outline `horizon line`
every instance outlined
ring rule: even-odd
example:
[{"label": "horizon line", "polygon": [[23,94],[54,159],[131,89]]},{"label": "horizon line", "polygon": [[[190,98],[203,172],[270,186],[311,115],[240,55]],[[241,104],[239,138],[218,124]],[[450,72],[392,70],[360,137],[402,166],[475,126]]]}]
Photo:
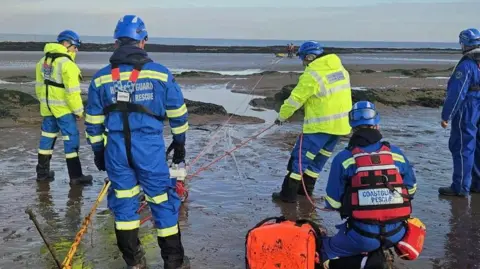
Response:
[{"label": "horizon line", "polygon": [[[257,38],[226,38],[194,37],[167,37],[149,36],[149,39],[153,38],[164,39],[179,39],[210,40],[241,40],[264,41],[281,41],[300,42],[304,42],[310,40],[314,40],[320,42],[362,42],[397,43],[427,43],[425,44],[434,43],[442,43],[453,44],[459,42],[437,41],[399,41],[377,40],[331,40],[309,39],[305,39],[301,40],[295,39],[279,39]],[[10,35],[33,36],[57,36],[54,34],[40,34],[18,33],[6,33],[0,32],[0,35]],[[80,35],[83,37],[90,37],[111,38],[114,43],[114,39],[109,36],[105,35]],[[21,41],[8,40],[4,41],[0,41],[1,42],[31,42],[29,41],[37,42],[41,42],[32,40],[28,41]]]}]

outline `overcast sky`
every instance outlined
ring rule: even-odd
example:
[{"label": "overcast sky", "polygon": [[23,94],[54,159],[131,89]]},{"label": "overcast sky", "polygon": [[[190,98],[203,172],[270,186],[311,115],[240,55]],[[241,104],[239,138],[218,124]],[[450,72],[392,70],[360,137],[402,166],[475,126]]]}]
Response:
[{"label": "overcast sky", "polygon": [[80,35],[111,36],[117,21],[124,14],[137,14],[145,20],[150,37],[232,38],[302,40],[306,39],[352,41],[418,41],[457,42],[459,32],[463,29],[471,27],[480,28],[480,0],[415,0],[244,0],[240,1],[226,0],[87,0],[76,1],[54,0],[1,0],[0,33],[15,33],[56,35],[60,31],[67,28],[75,29]]}]

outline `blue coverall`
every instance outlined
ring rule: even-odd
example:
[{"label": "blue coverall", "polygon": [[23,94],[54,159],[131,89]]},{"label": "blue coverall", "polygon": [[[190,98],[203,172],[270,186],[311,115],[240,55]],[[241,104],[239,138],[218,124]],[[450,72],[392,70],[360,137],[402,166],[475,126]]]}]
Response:
[{"label": "blue coverall", "polygon": [[[464,56],[457,65],[448,82],[447,89],[447,94],[441,114],[442,121],[451,121],[451,129],[449,143],[449,148],[451,152],[453,160],[453,175],[451,189],[457,193],[468,194],[472,189],[480,191],[480,139],[477,139],[480,120],[480,73],[479,64],[470,57]],[[474,169],[474,175],[472,183],[472,169]]]},{"label": "blue coverall", "polygon": [[[169,169],[166,159],[166,152],[163,134],[164,123],[147,114],[135,112],[129,114],[129,123],[131,131],[131,148],[133,167],[129,165],[123,131],[122,113],[115,111],[104,115],[103,109],[116,99],[116,90],[112,82],[111,72],[112,68],[108,65],[97,72],[92,79],[88,94],[88,103],[86,107],[86,130],[89,141],[94,151],[101,151],[104,146],[102,135],[107,132],[107,142],[105,150],[105,165],[112,187],[108,195],[108,205],[115,215],[116,230],[133,230],[140,227],[140,217],[136,212],[139,207],[139,200],[140,186],[144,191],[156,225],[158,237],[168,237],[179,233],[179,229],[177,225],[179,209],[181,202],[174,188],[176,183],[174,179],[170,178]],[[143,105],[157,115],[168,117],[174,140],[180,143],[185,142],[188,125],[187,119],[188,113],[181,90],[170,71],[163,65],[150,61],[144,64],[136,83],[135,90],[131,95],[134,103]],[[115,51],[110,61],[133,62],[140,55],[147,58],[146,52],[138,48],[126,46]],[[132,70],[133,65],[119,64],[122,84],[126,85]]]},{"label": "blue coverall", "polygon": [[[347,221],[336,226],[339,231],[335,236],[322,238],[322,260],[325,261],[339,257],[348,257],[375,250],[380,247],[380,241],[375,238],[366,237],[358,233],[352,229],[347,229]],[[326,193],[326,208],[340,210],[347,182],[354,176],[357,168],[351,151],[345,149],[337,154],[333,159],[327,184]],[[416,190],[416,179],[412,167],[406,157],[398,147],[390,144],[391,150],[395,164],[398,168],[410,195],[413,196]],[[352,220],[350,220],[359,228],[365,232],[379,234],[381,226],[362,223]],[[359,147],[364,151],[369,153],[379,150],[382,146],[381,141],[364,147]],[[391,243],[396,243],[402,239],[405,233],[405,229],[403,227],[399,232],[387,238]],[[400,222],[393,224],[387,224],[385,227],[387,233],[396,229],[402,224]]]},{"label": "blue coverall", "polygon": [[41,128],[42,132],[39,148],[41,153],[45,152],[51,154],[55,144],[58,132],[60,131],[64,142],[64,152],[67,159],[77,157],[79,148],[80,141],[79,134],[76,124],[76,119],[74,114],[67,114],[56,119],[54,116],[45,116],[43,120]]},{"label": "blue coverall", "polygon": [[[302,173],[306,174],[314,179],[317,179],[327,161],[331,156],[334,149],[339,140],[340,136],[322,133],[317,133],[315,134],[303,134],[301,162]],[[291,157],[288,169],[292,173],[291,177],[298,176],[297,180],[301,179],[300,178],[299,155],[300,140],[299,142],[300,136],[299,136],[291,153]]]}]

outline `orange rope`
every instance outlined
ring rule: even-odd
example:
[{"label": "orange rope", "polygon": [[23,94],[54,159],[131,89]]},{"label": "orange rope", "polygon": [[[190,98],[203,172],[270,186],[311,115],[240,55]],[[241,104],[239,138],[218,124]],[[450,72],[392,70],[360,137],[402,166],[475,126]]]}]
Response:
[{"label": "orange rope", "polygon": [[85,232],[87,231],[87,229],[92,217],[96,211],[96,209],[100,203],[103,199],[107,191],[110,186],[111,182],[107,179],[104,184],[102,189],[98,196],[96,201],[89,213],[85,218],[79,231],[76,235],[73,243],[69,251],[62,264],[62,268],[67,269],[71,269],[72,267],[71,266],[73,258]]}]

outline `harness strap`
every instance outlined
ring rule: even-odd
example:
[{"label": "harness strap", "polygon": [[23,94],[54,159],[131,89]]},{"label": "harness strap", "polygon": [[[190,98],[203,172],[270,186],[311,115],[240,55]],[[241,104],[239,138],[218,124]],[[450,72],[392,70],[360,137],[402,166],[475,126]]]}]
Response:
[{"label": "harness strap", "polygon": [[320,227],[314,222],[310,220],[306,219],[300,219],[296,221],[296,225],[298,226],[302,226],[304,224],[309,224],[315,232],[316,233],[315,238],[316,247],[316,251],[319,255],[321,253],[322,245],[322,238],[325,236],[320,229]]},{"label": "harness strap", "polygon": [[[108,107],[108,109],[114,109],[122,112],[123,130],[124,136],[126,149],[126,153],[129,166],[133,168],[133,159],[131,149],[131,131],[129,122],[128,105],[129,103],[117,100],[116,107]],[[113,82],[118,91],[118,87],[121,83],[120,78],[120,70],[118,65],[112,65],[112,71],[111,73]],[[132,84],[133,89],[134,88],[140,72],[142,66],[135,66],[131,73],[129,80]]]},{"label": "harness strap", "polygon": [[468,89],[471,91],[480,91],[480,85],[475,85],[477,86],[472,86]]},{"label": "harness strap", "polygon": [[389,180],[388,176],[384,175],[383,176],[383,181],[384,185],[388,188],[390,192],[394,193],[395,192],[403,198],[410,200],[412,199],[412,196],[408,195],[409,194],[404,194],[395,189],[389,182]]},{"label": "harness strap", "polygon": [[403,227],[404,228],[407,229],[406,224],[403,220],[401,225],[389,232],[386,232],[385,228],[385,224],[379,224],[381,230],[379,234],[373,233],[368,232],[363,230],[359,227],[351,220],[349,219],[347,223],[347,230],[352,229],[359,234],[366,237],[378,239],[379,240],[382,247],[389,247],[395,245],[387,238],[394,235],[401,231]]},{"label": "harness strap", "polygon": [[[125,140],[126,152],[129,166],[133,168],[134,164],[131,149],[131,131],[129,121],[129,113],[135,112],[148,114],[149,115],[160,121],[164,121],[164,117],[154,114],[151,110],[146,107],[139,104],[131,103],[134,96],[135,88],[138,78],[144,64],[139,64],[134,66],[130,76],[128,82],[132,88],[132,93],[129,92],[130,101],[122,101],[117,99],[116,103],[114,103],[104,108],[103,111],[105,115],[109,113],[114,111],[122,113],[123,131],[124,136]],[[118,64],[112,64],[111,76],[114,86],[119,93],[122,86],[121,81],[120,69]]]},{"label": "harness strap", "polygon": [[[275,223],[279,223],[283,222],[287,220],[284,216],[279,216],[281,217],[270,217],[265,219],[261,221],[247,232],[245,236],[245,249],[247,249],[248,238],[249,238],[251,232],[256,229],[260,227],[266,223],[271,221],[275,219]],[[250,269],[249,265],[247,252],[245,252],[245,256],[244,257],[245,261],[246,269]]]},{"label": "harness strap", "polygon": [[[62,84],[52,81],[48,79],[44,79],[45,88],[46,90],[46,94],[45,98],[47,107],[49,111],[53,114],[50,108],[48,100],[49,90],[49,86],[52,86],[60,88],[65,88],[65,86],[62,82]],[[50,65],[51,66],[53,66],[54,61],[58,58],[65,57],[73,61],[71,57],[68,55],[60,53],[51,53],[49,52],[45,54],[44,65],[47,65],[48,58],[52,59]]]}]

